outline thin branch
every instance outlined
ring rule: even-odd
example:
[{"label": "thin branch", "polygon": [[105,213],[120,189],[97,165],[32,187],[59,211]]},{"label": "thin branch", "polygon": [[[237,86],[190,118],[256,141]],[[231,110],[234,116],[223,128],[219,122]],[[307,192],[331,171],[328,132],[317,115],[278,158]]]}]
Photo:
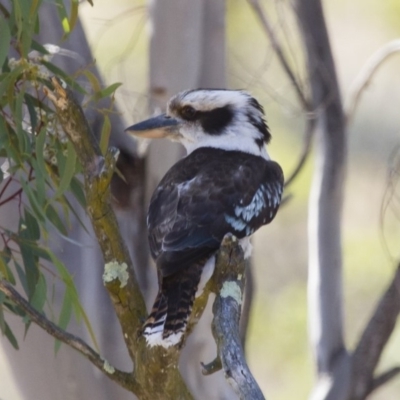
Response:
[{"label": "thin branch", "polygon": [[354,81],[350,88],[346,103],[345,104],[345,111],[347,122],[350,122],[354,116],[355,112],[360,100],[361,96],[370,83],[374,75],[382,64],[393,55],[400,52],[400,38],[389,42],[376,51],[368,60],[363,67]]},{"label": "thin branch", "polygon": [[128,390],[131,390],[136,384],[133,377],[133,374],[121,371],[114,368],[86,343],[81,339],[63,330],[56,325],[36,310],[14,289],[12,285],[3,279],[0,279],[0,291],[4,293],[7,297],[9,299],[17,305],[30,317],[32,321],[43,329],[49,334],[55,338],[66,344],[80,353],[85,357],[96,367],[103,373],[107,375],[111,379],[119,384]]},{"label": "thin branch", "polygon": [[214,318],[212,324],[213,335],[217,344],[217,358],[211,363],[203,369],[203,373],[218,369],[219,359],[225,372],[226,378],[241,399],[263,400],[264,397],[257,383],[251,373],[246,363],[239,333],[239,324],[245,281],[245,272],[246,262],[243,256],[243,252],[238,244],[237,239],[227,234],[218,253],[215,272],[213,278],[217,285],[216,298],[214,302],[213,309]]},{"label": "thin branch", "polygon": [[374,381],[373,377],[374,371],[378,363],[383,350],[393,331],[400,309],[400,263],[393,279],[387,290],[383,295],[378,305],[362,335],[353,356],[352,363],[352,394],[351,399],[356,400],[365,399],[371,388]]},{"label": "thin branch", "polygon": [[311,151],[312,140],[314,135],[316,123],[316,119],[314,115],[311,115],[307,120],[306,130],[304,135],[303,144],[303,148],[300,157],[296,166],[285,182],[285,187],[288,187],[296,178],[303,168],[306,162]]},{"label": "thin branch", "polygon": [[283,68],[290,80],[293,84],[297,95],[300,102],[302,106],[305,110],[310,110],[310,105],[308,100],[305,95],[304,91],[290,66],[288,61],[285,56],[281,45],[273,30],[272,26],[260,4],[259,0],[248,0],[253,9],[255,13],[259,19],[265,31],[270,38],[271,44],[274,49]]},{"label": "thin branch", "polygon": [[388,382],[395,377],[399,375],[400,371],[400,367],[394,367],[378,376],[373,380],[371,389],[368,393],[368,395],[374,391],[375,390],[384,385]]}]

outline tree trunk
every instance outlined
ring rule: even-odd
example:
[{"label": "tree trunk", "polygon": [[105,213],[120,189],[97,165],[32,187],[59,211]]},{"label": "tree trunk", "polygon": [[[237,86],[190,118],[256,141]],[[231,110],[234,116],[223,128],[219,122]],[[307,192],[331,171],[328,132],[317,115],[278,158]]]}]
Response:
[{"label": "tree trunk", "polygon": [[323,399],[341,400],[346,398],[349,389],[350,359],[344,344],[343,337],[341,234],[341,216],[346,157],[345,119],[329,40],[320,0],[298,0],[296,6],[307,57],[309,78],[311,85],[312,102],[318,126],[315,168],[309,205],[309,287],[308,291],[309,313],[309,330],[317,368],[317,383],[311,397],[316,400]]}]

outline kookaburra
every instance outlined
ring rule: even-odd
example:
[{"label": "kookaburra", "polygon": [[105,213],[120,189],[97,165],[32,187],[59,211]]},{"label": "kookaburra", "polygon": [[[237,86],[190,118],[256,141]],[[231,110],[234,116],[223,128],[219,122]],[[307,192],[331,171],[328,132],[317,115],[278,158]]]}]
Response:
[{"label": "kookaburra", "polygon": [[229,232],[238,238],[247,258],[252,250],[248,239],[257,229],[273,220],[280,205],[283,188],[283,174],[279,165],[270,159],[265,146],[270,142],[271,135],[265,121],[263,109],[257,100],[245,91],[237,90],[212,90],[200,89],[181,92],[169,101],[166,113],[129,127],[127,131],[136,137],[149,138],[166,138],[180,143],[187,149],[187,156],[172,166],[160,182],[152,196],[147,217],[148,235],[151,254],[157,266],[159,279],[159,290],[150,315],[144,325],[143,332],[149,346],[160,345],[166,347],[177,344],[182,340],[196,294],[211,276],[214,268],[215,256],[225,235]]}]

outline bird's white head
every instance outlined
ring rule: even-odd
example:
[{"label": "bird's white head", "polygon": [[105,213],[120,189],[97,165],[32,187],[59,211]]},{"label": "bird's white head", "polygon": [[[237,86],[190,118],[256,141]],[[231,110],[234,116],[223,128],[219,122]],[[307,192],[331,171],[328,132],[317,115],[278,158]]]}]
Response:
[{"label": "bird's white head", "polygon": [[165,137],[183,144],[189,153],[200,147],[212,147],[227,150],[239,150],[268,158],[265,145],[269,143],[271,136],[265,121],[263,109],[259,102],[248,93],[240,90],[204,89],[196,89],[182,92],[171,98],[168,104],[166,114],[155,117],[132,126],[127,129],[129,133],[137,137],[158,138]]}]

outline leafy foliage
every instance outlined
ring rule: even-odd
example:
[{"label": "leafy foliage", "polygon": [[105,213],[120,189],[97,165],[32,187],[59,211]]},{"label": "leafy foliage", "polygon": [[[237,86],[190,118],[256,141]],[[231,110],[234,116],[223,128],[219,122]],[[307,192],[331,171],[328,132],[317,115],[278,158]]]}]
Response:
[{"label": "leafy foliage", "polygon": [[[85,208],[85,196],[79,176],[80,166],[74,149],[61,130],[56,115],[45,96],[43,87],[48,85],[50,74],[58,76],[84,95],[89,96],[88,92],[76,82],[76,78],[68,75],[52,63],[52,55],[60,50],[57,46],[42,45],[32,38],[40,30],[39,10],[42,4],[42,0],[12,0],[8,9],[0,4],[0,196],[0,212],[12,213],[18,220],[13,227],[0,226],[0,278],[22,287],[30,304],[40,312],[45,314],[45,307],[48,303],[49,287],[45,277],[60,280],[66,285],[60,313],[56,319],[60,327],[66,328],[73,314],[78,319],[82,319],[92,333],[88,319],[80,303],[72,277],[64,265],[48,247],[50,230],[62,236],[67,236],[71,214],[77,216],[72,202],[74,197],[81,206]],[[18,349],[18,344],[7,322],[7,314],[12,313],[21,316],[28,330],[31,320],[0,291],[0,329],[14,347]],[[67,38],[77,22],[78,0],[71,1],[71,8],[67,11],[62,0],[54,0],[53,5],[58,9],[59,21]],[[85,77],[91,90],[90,99],[97,100],[111,94],[117,89],[118,83],[103,89],[92,72],[80,71],[81,76]],[[102,134],[102,149],[107,148],[110,129],[109,119],[105,118]]]}]

